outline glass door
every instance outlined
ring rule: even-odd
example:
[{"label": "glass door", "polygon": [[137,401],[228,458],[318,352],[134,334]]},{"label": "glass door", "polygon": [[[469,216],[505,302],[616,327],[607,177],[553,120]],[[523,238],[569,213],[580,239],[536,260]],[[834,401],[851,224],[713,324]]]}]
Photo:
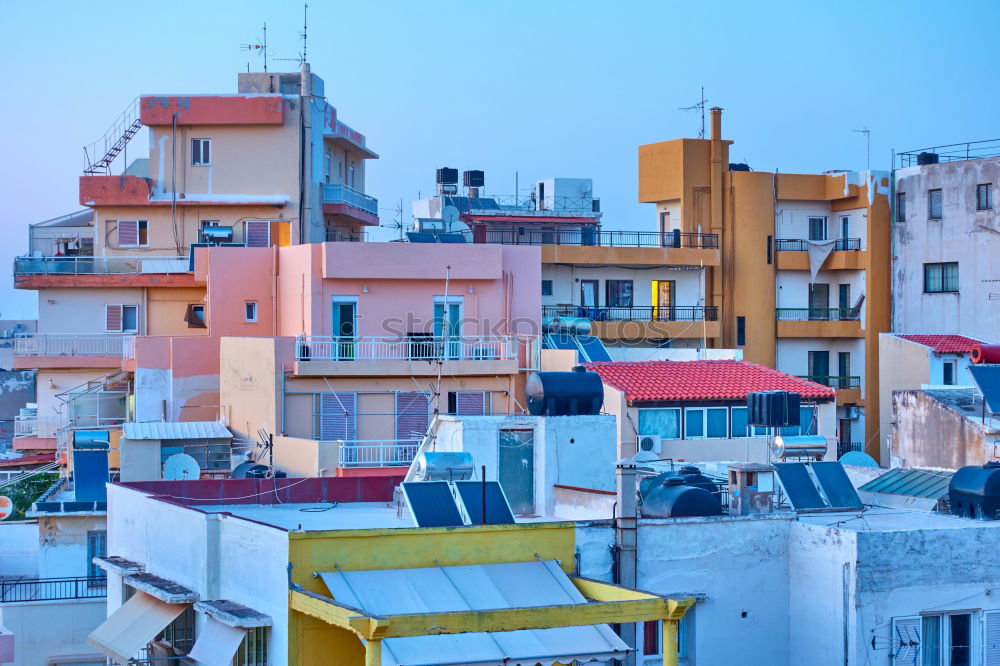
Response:
[{"label": "glass door", "polygon": [[332,313],[331,332],[333,340],[333,350],[332,355],[334,360],[353,360],[356,355],[356,332],[357,304],[353,299],[340,299],[334,297],[332,305]]},{"label": "glass door", "polygon": [[670,280],[668,281],[652,281],[652,289],[654,310],[652,319],[658,321],[666,321],[674,319],[674,312],[673,307],[675,303],[676,291],[676,281]]},{"label": "glass door", "polygon": [[534,513],[534,451],[533,430],[501,430],[499,434],[498,469],[498,479],[514,514],[522,515]]},{"label": "glass door", "polygon": [[581,316],[591,319],[596,319],[598,303],[598,296],[599,280],[580,280],[580,294]]},{"label": "glass door", "polygon": [[462,354],[461,319],[462,315],[462,302],[454,301],[450,298],[446,309],[444,299],[440,298],[434,302],[434,337],[442,347],[442,353],[445,358],[453,360],[461,358]]},{"label": "glass door", "polygon": [[810,284],[809,291],[809,320],[829,320],[829,284],[823,283]]}]

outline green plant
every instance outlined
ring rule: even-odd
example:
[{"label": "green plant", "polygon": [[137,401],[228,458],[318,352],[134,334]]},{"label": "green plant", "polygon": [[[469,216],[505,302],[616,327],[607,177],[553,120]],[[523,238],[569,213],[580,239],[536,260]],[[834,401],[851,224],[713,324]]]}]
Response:
[{"label": "green plant", "polygon": [[0,490],[0,494],[4,494],[12,500],[14,508],[11,514],[6,520],[10,521],[23,520],[27,511],[35,500],[45,492],[58,478],[58,474],[52,473],[44,473],[29,478]]}]

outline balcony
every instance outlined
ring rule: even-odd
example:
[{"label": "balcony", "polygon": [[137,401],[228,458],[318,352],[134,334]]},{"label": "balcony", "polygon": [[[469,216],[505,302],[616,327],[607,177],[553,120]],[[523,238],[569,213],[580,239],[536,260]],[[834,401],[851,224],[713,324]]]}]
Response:
[{"label": "balcony", "polygon": [[40,334],[14,339],[14,369],[53,368],[111,368],[120,367],[123,359],[131,358],[134,354],[134,336],[110,334]]},{"label": "balcony", "polygon": [[57,430],[61,427],[61,423],[59,419],[55,417],[21,416],[15,416],[14,421],[14,438],[34,437],[41,438],[55,438]]},{"label": "balcony", "polygon": [[717,306],[686,306],[664,307],[642,306],[614,306],[592,307],[565,305],[543,306],[543,319],[565,317],[586,319],[592,322],[592,334],[603,339],[641,341],[657,341],[666,338],[717,338],[720,334]]},{"label": "balcony", "polygon": [[15,287],[30,289],[42,287],[100,287],[195,286],[190,270],[189,259],[175,256],[116,256],[104,257],[82,256],[44,256],[40,257],[19,257],[14,260]]},{"label": "balcony", "polygon": [[718,234],[706,234],[673,232],[625,231],[610,231],[600,230],[594,227],[568,229],[552,229],[548,230],[529,228],[493,229],[476,229],[464,232],[468,240],[474,243],[544,245],[617,248],[621,247],[638,248],[660,248],[719,249]]},{"label": "balcony", "polygon": [[295,355],[298,374],[317,376],[364,376],[384,374],[394,376],[425,375],[436,371],[436,363],[442,362],[444,374],[509,374],[517,371],[521,342],[515,337],[460,337],[444,339],[428,335],[413,335],[404,337],[379,337],[375,336],[348,338],[324,336],[301,336],[296,339]]},{"label": "balcony", "polygon": [[[860,238],[842,238],[835,241],[831,253],[822,266],[824,270],[865,270],[866,253],[862,249]],[[781,270],[810,270],[810,265],[808,252],[811,242],[803,239],[775,239],[774,245],[776,253],[775,259],[777,268]]]},{"label": "balcony", "polygon": [[863,336],[863,330],[861,326],[861,310],[857,308],[805,308],[775,308],[778,337],[833,338],[854,338]]},{"label": "balcony", "polygon": [[[824,241],[810,241],[802,239],[775,239],[775,249],[779,252],[787,251],[804,252],[808,251],[812,242],[826,242]],[[842,238],[836,240],[832,251],[837,252],[852,251],[854,252],[861,251],[861,238]]]},{"label": "balcony", "polygon": [[0,578],[0,604],[46,601],[83,599],[97,599],[106,597],[107,581],[105,577],[68,577],[60,578],[4,580]]},{"label": "balcony", "polygon": [[325,215],[336,216],[345,216],[367,225],[378,225],[378,200],[346,185],[328,183],[323,185],[323,211]]},{"label": "balcony", "polygon": [[798,377],[836,389],[861,389],[861,380],[860,376],[828,376],[807,375]]},{"label": "balcony", "polygon": [[422,441],[415,439],[410,440],[355,440],[339,442],[338,461],[338,468],[369,468],[408,467],[413,460]]}]

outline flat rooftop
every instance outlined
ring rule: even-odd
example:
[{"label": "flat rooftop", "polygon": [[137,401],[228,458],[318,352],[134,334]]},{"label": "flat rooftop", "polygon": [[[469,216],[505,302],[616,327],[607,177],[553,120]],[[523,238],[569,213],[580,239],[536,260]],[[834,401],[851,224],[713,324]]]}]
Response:
[{"label": "flat rooftop", "polygon": [[408,509],[397,511],[395,504],[379,503],[352,503],[309,503],[198,505],[191,507],[208,513],[224,513],[291,531],[355,530],[416,527]]},{"label": "flat rooftop", "polygon": [[798,520],[804,523],[857,532],[898,532],[918,530],[985,529],[1000,529],[1000,521],[985,521],[936,513],[886,507],[870,507],[862,511],[815,514],[800,514]]}]

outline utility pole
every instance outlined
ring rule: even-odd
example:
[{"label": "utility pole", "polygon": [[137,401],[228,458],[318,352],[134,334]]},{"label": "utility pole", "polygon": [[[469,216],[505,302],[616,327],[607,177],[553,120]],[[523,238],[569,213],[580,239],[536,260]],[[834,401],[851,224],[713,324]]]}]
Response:
[{"label": "utility pole", "polygon": [[866,166],[866,170],[870,170],[870,137],[871,131],[866,126],[865,128],[852,130],[855,133],[863,134],[866,136],[867,148]]}]

